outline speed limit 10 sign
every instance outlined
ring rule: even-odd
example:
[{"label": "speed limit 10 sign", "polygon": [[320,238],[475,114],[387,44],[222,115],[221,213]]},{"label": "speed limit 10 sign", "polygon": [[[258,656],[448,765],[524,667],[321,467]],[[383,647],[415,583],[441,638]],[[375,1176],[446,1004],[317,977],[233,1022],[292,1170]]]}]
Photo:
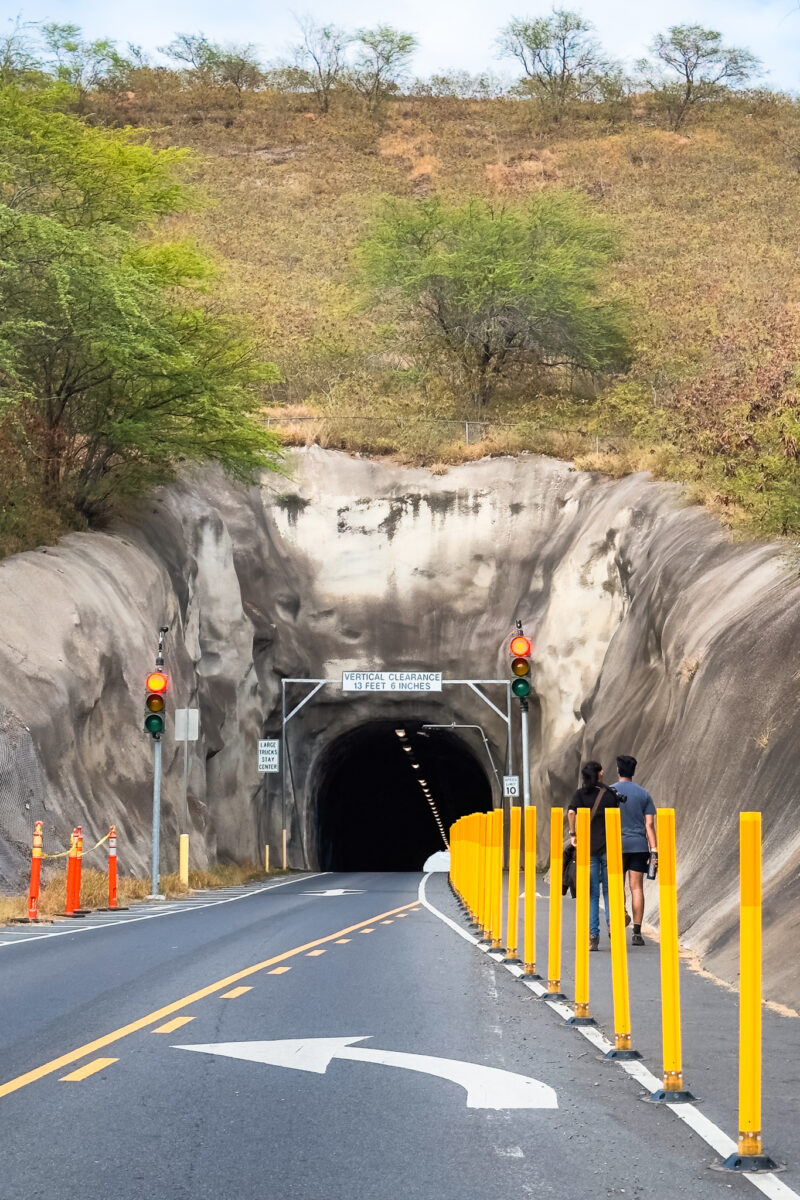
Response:
[{"label": "speed limit 10 sign", "polygon": [[517,798],[519,795],[519,777],[516,775],[505,775],[503,778],[503,794],[504,798]]}]

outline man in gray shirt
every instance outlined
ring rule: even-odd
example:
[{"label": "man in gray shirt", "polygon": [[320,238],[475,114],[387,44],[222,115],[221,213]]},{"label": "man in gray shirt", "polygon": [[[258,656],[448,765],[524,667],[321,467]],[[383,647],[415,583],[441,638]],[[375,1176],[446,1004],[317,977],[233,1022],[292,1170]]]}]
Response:
[{"label": "man in gray shirt", "polygon": [[620,806],[623,862],[623,871],[628,873],[632,904],[633,930],[631,944],[637,946],[645,945],[641,932],[644,910],[644,897],[643,880],[650,854],[656,852],[655,805],[649,793],[632,780],[638,761],[630,755],[617,756],[619,781],[613,785],[615,791],[626,798],[626,803]]}]

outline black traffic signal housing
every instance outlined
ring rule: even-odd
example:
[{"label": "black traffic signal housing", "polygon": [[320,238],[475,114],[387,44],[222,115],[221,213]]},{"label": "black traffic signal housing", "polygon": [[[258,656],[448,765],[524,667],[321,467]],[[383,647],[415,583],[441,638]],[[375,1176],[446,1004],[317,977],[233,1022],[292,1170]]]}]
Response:
[{"label": "black traffic signal housing", "polygon": [[168,678],[164,670],[155,670],[148,675],[146,685],[144,728],[155,740],[159,739],[165,730],[165,713],[166,695],[168,688]]},{"label": "black traffic signal housing", "polygon": [[512,638],[509,644],[509,651],[512,656],[511,669],[514,679],[511,685],[511,690],[513,694],[522,700],[528,697],[531,691],[530,674],[531,669],[530,658],[532,651],[532,645],[530,639],[518,631]]}]

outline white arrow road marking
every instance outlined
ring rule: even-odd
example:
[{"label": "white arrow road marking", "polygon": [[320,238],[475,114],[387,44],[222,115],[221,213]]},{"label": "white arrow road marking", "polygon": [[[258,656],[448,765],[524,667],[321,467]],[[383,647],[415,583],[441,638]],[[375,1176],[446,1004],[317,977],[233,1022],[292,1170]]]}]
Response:
[{"label": "white arrow road marking", "polygon": [[323,891],[309,891],[300,893],[304,895],[321,896],[338,896],[358,894],[364,894],[364,889],[330,889]]},{"label": "white arrow road marking", "polygon": [[352,1043],[367,1040],[363,1037],[293,1039],[174,1046],[174,1048],[324,1074],[333,1058],[373,1063],[421,1072],[443,1078],[459,1084],[467,1091],[467,1108],[509,1109],[558,1108],[555,1090],[536,1079],[500,1069],[452,1059],[353,1046]]}]

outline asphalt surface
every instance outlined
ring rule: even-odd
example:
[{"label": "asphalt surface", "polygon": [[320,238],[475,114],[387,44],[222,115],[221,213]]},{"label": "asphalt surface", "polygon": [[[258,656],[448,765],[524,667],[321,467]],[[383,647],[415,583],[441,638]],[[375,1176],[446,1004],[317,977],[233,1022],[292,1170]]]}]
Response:
[{"label": "asphalt surface", "polygon": [[[18,939],[0,947],[0,1175],[2,1200],[107,1200],[250,1200],[387,1200],[484,1200],[488,1197],[606,1197],[759,1195],[748,1180],[709,1171],[714,1152],[668,1110],[640,1103],[641,1088],[497,964],[418,902],[418,873],[307,876],[218,905],[166,912],[157,919],[123,922],[54,938]],[[335,1059],[320,1074],[175,1047],[310,1038],[364,1038],[361,1047],[475,1063],[534,1078],[556,1091],[558,1108],[467,1108],[464,1087],[440,1076],[367,1061]],[[703,1110],[735,1137],[735,999],[704,979],[684,975],[684,1002],[701,1032],[687,1035],[687,1084],[704,1097]],[[799,1020],[767,1017],[768,1051],[783,1097],[765,1092],[765,1136],[772,1155],[791,1161],[784,1182],[795,1188],[800,1181]],[[651,942],[631,965],[635,1040],[658,1075],[658,1004],[651,983],[658,951]],[[443,875],[427,880],[426,898],[445,915],[464,925]],[[602,1020],[608,950],[592,956],[594,1009]],[[104,1059],[114,1060],[74,1081],[64,1079]],[[314,895],[332,889],[350,889],[350,895]],[[565,965],[570,957],[567,908]]]}]

